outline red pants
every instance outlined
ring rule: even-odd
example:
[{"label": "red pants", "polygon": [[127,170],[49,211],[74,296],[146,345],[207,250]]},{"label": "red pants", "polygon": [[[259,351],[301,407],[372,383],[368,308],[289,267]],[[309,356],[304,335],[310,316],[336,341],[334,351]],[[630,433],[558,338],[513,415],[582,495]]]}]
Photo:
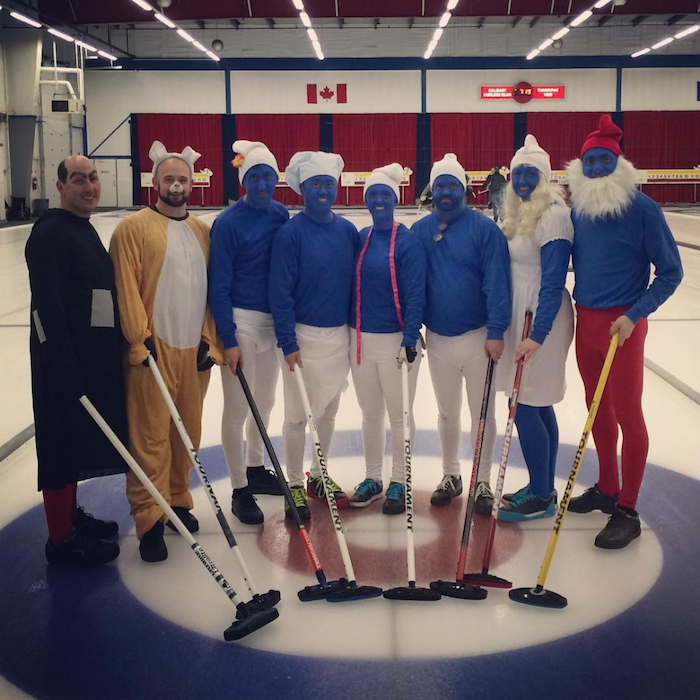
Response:
[{"label": "red pants", "polygon": [[[646,464],[649,440],[642,410],[643,362],[644,343],[648,328],[647,319],[642,319],[637,324],[631,336],[617,351],[592,431],[599,462],[599,479],[597,485],[600,492],[607,495],[619,493],[618,504],[630,508],[635,508]],[[610,342],[610,325],[631,307],[627,306],[601,310],[591,310],[577,304],[576,351],[578,366],[584,384],[587,405],[590,406]],[[620,484],[617,456],[618,426],[622,431],[622,488]]]},{"label": "red pants", "polygon": [[73,519],[77,516],[77,483],[71,483],[60,489],[47,489],[42,492],[43,496],[45,512],[50,539],[54,545],[58,546],[67,538],[71,531]]}]

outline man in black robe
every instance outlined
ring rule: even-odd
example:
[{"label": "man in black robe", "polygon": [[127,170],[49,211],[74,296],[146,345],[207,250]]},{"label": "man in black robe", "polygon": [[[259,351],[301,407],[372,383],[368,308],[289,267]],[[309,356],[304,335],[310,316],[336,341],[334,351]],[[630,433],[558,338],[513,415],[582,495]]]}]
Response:
[{"label": "man in black robe", "polygon": [[124,473],[127,466],[78,400],[85,394],[125,444],[128,436],[122,361],[122,342],[112,262],[89,218],[99,203],[100,183],[93,163],[83,156],[70,156],[58,168],[59,208],[47,211],[34,225],[25,250],[31,289],[30,345],[38,472],[38,488],[42,491],[49,534],[45,550],[49,564],[92,565],[110,562],[119,555],[119,545],[108,538],[117,534],[118,523],[95,518],[76,505],[77,482],[93,477]]}]

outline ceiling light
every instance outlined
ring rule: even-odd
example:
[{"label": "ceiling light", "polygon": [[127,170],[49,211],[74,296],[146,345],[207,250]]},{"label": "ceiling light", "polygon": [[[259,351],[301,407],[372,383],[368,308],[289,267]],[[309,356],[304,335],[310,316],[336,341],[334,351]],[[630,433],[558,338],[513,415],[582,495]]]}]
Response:
[{"label": "ceiling light", "polygon": [[96,52],[97,52],[97,48],[91,45],[79,40],[75,39],[75,44],[89,51]]},{"label": "ceiling light", "polygon": [[105,58],[111,61],[115,61],[118,60],[117,57],[110,54],[104,51],[100,50],[97,53],[104,58]]},{"label": "ceiling light", "polygon": [[552,40],[557,40],[561,38],[571,31],[568,27],[564,27],[561,29],[552,36]]},{"label": "ceiling light", "polygon": [[304,10],[304,6],[302,0],[293,0],[293,2],[294,6],[297,10],[302,11]]},{"label": "ceiling light", "polygon": [[324,60],[324,54],[321,52],[323,51],[317,51],[317,58],[320,60]]},{"label": "ceiling light", "polygon": [[535,58],[536,56],[540,54],[540,50],[538,49],[534,49],[526,56],[527,60],[531,60]]},{"label": "ceiling light", "polygon": [[16,19],[27,24],[36,28],[41,28],[42,24],[34,20],[19,13],[13,11],[9,14]]},{"label": "ceiling light", "polygon": [[53,28],[49,28],[48,31],[49,33],[62,39],[66,41],[73,42],[74,38],[57,30]]},{"label": "ceiling light", "polygon": [[192,42],[193,46],[194,46],[198,49],[203,52],[206,52],[207,50],[201,43],[195,40],[195,41]]},{"label": "ceiling light", "polygon": [[457,5],[459,1],[460,0],[449,0],[447,6],[447,11],[449,11],[454,10]]},{"label": "ceiling light", "polygon": [[574,27],[578,26],[587,20],[593,14],[591,10],[586,10],[578,16],[571,22],[570,26]]},{"label": "ceiling light", "polygon": [[321,52],[321,46],[319,42],[317,41],[313,41],[312,44],[314,48],[314,49],[317,53]]},{"label": "ceiling light", "polygon": [[700,30],[700,25],[694,25],[676,34],[675,37],[676,39],[680,39],[693,33]]},{"label": "ceiling light", "polygon": [[645,48],[636,52],[631,55],[632,58],[636,58],[650,52],[652,50],[649,48]]},{"label": "ceiling light", "polygon": [[191,43],[194,42],[194,38],[184,30],[179,28],[177,30],[177,34],[181,36],[182,38]]},{"label": "ceiling light", "polygon": [[444,28],[439,28],[435,30],[432,40],[436,42],[439,41],[439,40],[444,32]]},{"label": "ceiling light", "polygon": [[317,41],[318,41],[318,37],[314,29],[312,28],[307,28],[307,33],[312,42]]},{"label": "ceiling light", "polygon": [[307,13],[305,12],[301,12],[300,11],[299,16],[302,22],[307,28],[311,26],[311,22],[309,17]]},{"label": "ceiling light", "polygon": [[666,45],[671,43],[674,39],[676,37],[668,37],[655,44],[650,47],[654,50],[658,49]]},{"label": "ceiling light", "polygon": [[432,53],[436,47],[438,42],[434,40],[432,40],[428,46],[428,51]]},{"label": "ceiling light", "polygon": [[445,27],[448,23],[450,21],[451,17],[452,16],[450,12],[445,12],[441,17],[439,23],[439,27]]},{"label": "ceiling light", "polygon": [[554,40],[550,38],[543,42],[538,48],[538,50],[542,51],[550,46],[554,43]]},{"label": "ceiling light", "polygon": [[133,4],[134,3],[141,8],[147,11],[153,11],[153,7],[143,0],[132,0]]},{"label": "ceiling light", "polygon": [[599,9],[603,7],[608,4],[609,4],[610,0],[597,0],[599,1],[595,3],[594,8]]},{"label": "ceiling light", "polygon": [[161,13],[155,12],[155,16],[157,20],[158,20],[170,28],[176,28],[176,26],[173,22],[163,15]]},{"label": "ceiling light", "polygon": [[220,57],[208,50],[205,52],[207,56],[213,60],[214,60],[218,62],[220,61]]}]

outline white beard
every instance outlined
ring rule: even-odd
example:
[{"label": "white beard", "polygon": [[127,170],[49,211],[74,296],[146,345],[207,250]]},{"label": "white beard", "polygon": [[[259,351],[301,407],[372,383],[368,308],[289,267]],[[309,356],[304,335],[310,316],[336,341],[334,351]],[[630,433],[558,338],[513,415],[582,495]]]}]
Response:
[{"label": "white beard", "polygon": [[608,176],[596,178],[589,178],[583,175],[581,159],[576,159],[567,165],[567,170],[571,195],[571,202],[574,210],[577,214],[587,216],[593,220],[610,215],[618,219],[632,203],[640,177],[638,172],[629,161],[619,155],[615,170]]},{"label": "white beard", "polygon": [[533,234],[542,215],[549,209],[554,201],[566,206],[559,187],[552,184],[540,173],[540,180],[536,188],[532,193],[529,200],[523,201],[516,193],[510,180],[506,191],[505,204],[505,219],[503,225],[503,232],[509,240],[517,234],[528,235]]}]

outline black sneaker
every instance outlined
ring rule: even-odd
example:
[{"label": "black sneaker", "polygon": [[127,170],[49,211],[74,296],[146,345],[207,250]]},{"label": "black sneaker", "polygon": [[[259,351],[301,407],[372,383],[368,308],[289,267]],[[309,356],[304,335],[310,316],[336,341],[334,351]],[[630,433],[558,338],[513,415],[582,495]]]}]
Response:
[{"label": "black sneaker", "polygon": [[[311,514],[308,505],[308,497],[305,488],[302,486],[292,486],[290,489],[292,496],[292,498],[300,517],[303,522],[307,522],[311,520]],[[290,508],[288,503],[285,500],[285,515],[288,520],[294,521],[295,519]]]},{"label": "black sneaker", "polygon": [[475,506],[475,512],[481,515],[490,516],[492,511],[494,500],[494,496],[491,490],[489,483],[485,481],[481,481],[477,483],[475,497],[476,497]]},{"label": "black sneaker", "polygon": [[75,566],[79,567],[106,564],[117,558],[120,552],[119,545],[115,542],[99,538],[88,532],[74,526],[65,540],[58,547],[48,540],[45,547],[46,560],[52,565]]},{"label": "black sneaker", "polygon": [[602,494],[596,486],[588,488],[581,496],[570,499],[567,511],[577,513],[588,513],[595,510],[599,510],[607,514],[613,514],[615,510],[618,496],[618,494],[610,495]]},{"label": "black sneaker", "polygon": [[163,536],[164,530],[163,522],[158,521],[149,531],[145,533],[140,542],[139,547],[140,556],[143,561],[151,563],[163,561],[168,558],[168,553]]},{"label": "black sneaker", "polygon": [[641,535],[641,523],[637,512],[632,509],[617,507],[610,517],[606,526],[598,535],[595,540],[595,546],[604,549],[620,549],[624,548]]},{"label": "black sneaker", "polygon": [[454,497],[461,495],[463,491],[462,480],[461,476],[451,475],[445,475],[431,497],[431,505],[436,505],[440,506],[449,504]]},{"label": "black sneaker", "polygon": [[[177,506],[173,506],[172,509],[182,522],[190,533],[196,533],[199,529],[199,523],[195,516],[186,508]],[[176,526],[169,520],[166,524],[171,530],[177,532]]]},{"label": "black sneaker", "polygon": [[274,471],[265,469],[263,465],[255,467],[247,467],[248,488],[252,494],[271,495],[283,496],[284,492]]},{"label": "black sneaker", "polygon": [[101,520],[84,511],[83,507],[78,507],[78,513],[73,520],[73,526],[80,530],[90,533],[99,538],[113,537],[118,534],[119,527],[117,522],[112,520]]},{"label": "black sneaker", "polygon": [[382,512],[387,515],[396,515],[405,512],[405,490],[404,485],[397,482],[390,482],[389,486],[386,493],[386,498],[382,508]]},{"label": "black sneaker", "polygon": [[234,516],[238,518],[241,523],[252,525],[256,525],[264,523],[264,517],[263,513],[256,503],[256,499],[249,487],[241,489],[234,489],[232,496],[232,512]]}]

